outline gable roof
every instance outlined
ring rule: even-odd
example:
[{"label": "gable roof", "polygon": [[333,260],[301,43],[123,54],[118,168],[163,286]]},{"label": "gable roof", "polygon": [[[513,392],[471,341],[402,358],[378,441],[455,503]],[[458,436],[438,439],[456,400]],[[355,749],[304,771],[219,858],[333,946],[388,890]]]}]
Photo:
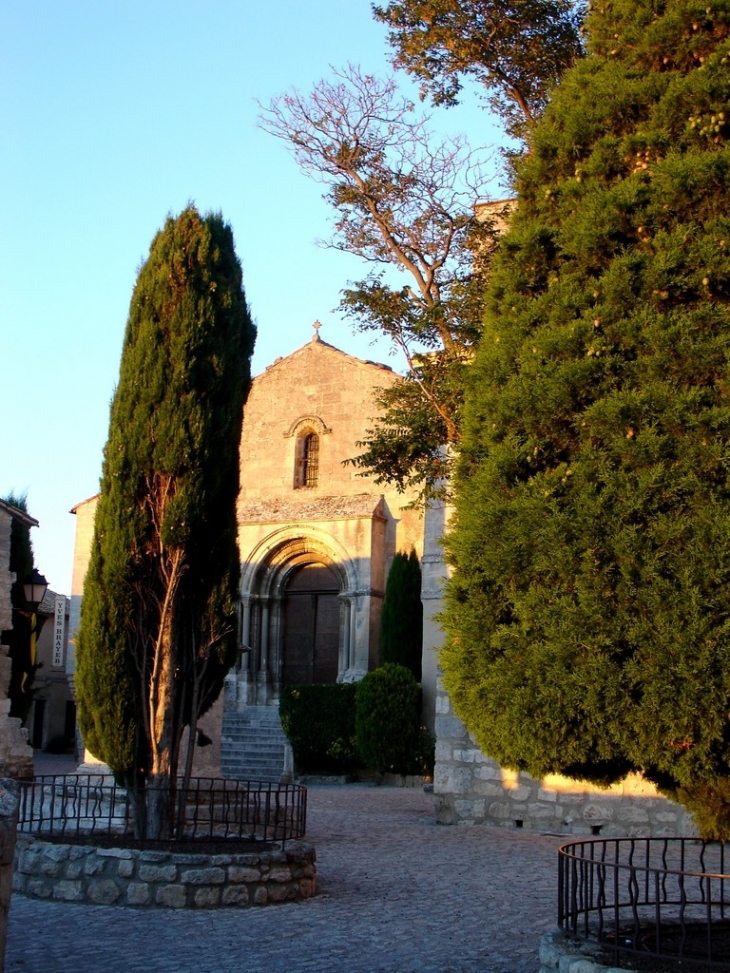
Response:
[{"label": "gable roof", "polygon": [[354,364],[369,367],[392,375],[396,374],[390,366],[370,360],[358,358],[322,340],[316,329],[314,334],[310,340],[304,345],[287,355],[278,357],[260,373],[256,376],[254,380],[261,377],[272,370],[299,357],[315,354],[333,355],[350,361]]},{"label": "gable roof", "polygon": [[35,527],[39,526],[39,522],[34,518],[25,512],[1,499],[0,502],[0,509],[7,513],[15,520],[28,527]]}]

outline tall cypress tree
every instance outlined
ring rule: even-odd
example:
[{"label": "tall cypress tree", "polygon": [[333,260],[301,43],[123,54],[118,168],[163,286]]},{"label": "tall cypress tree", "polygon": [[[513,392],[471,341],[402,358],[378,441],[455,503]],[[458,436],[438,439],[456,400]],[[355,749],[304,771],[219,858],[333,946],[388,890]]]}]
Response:
[{"label": "tall cypress tree", "polygon": [[418,682],[421,678],[423,618],[421,595],[421,568],[414,549],[408,555],[403,552],[396,553],[388,574],[381,620],[381,664],[392,663],[404,666],[412,672]]},{"label": "tall cypress tree", "polygon": [[196,719],[214,702],[235,654],[235,603],[239,573],[235,503],[239,487],[239,447],[243,405],[248,392],[255,330],[247,307],[231,229],[218,214],[202,216],[191,206],[176,218],[169,218],[153,241],[132,296],[117,389],[113,399],[91,558],[85,585],[77,647],[76,683],[80,725],[86,745],[135,791],[138,829],[153,838],[168,833],[183,728],[190,725],[192,741]]},{"label": "tall cypress tree", "polygon": [[507,766],[609,783],[635,769],[695,810],[706,835],[730,835],[730,417],[730,2],[726,0],[608,0],[595,4],[586,24],[589,56],[565,75],[516,172],[518,208],[491,281],[484,335],[472,375],[459,477],[456,526],[447,543],[456,572],[448,590],[443,668],[454,706],[486,751]]}]

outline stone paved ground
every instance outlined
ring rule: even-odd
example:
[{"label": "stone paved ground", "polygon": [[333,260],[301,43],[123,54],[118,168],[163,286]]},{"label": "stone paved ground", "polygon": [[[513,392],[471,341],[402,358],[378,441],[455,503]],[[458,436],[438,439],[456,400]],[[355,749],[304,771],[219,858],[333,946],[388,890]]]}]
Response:
[{"label": "stone paved ground", "polygon": [[319,895],[310,901],[253,909],[198,912],[97,907],[36,901],[14,896],[11,904],[5,973],[300,973],[537,973],[539,937],[555,925],[558,838],[482,827],[445,827],[434,824],[432,797],[417,789],[349,785],[310,787],[308,840],[316,846]]}]

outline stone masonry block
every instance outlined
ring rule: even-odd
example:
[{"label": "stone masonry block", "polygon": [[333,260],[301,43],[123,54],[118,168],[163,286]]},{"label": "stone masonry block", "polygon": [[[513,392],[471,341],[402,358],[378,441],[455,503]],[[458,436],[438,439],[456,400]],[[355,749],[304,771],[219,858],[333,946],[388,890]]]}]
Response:
[{"label": "stone masonry block", "polygon": [[649,815],[647,811],[639,807],[628,805],[624,805],[618,809],[617,820],[629,823],[647,823],[649,820]]},{"label": "stone masonry block", "polygon": [[608,803],[596,803],[595,802],[586,805],[582,815],[585,821],[607,821],[613,819],[613,806]]},{"label": "stone masonry block", "polygon": [[226,876],[224,868],[206,868],[204,869],[192,869],[182,871],[180,878],[184,883],[194,885],[215,885],[222,884],[225,880]]},{"label": "stone masonry block", "polygon": [[269,890],[269,902],[283,902],[294,897],[296,892],[288,885],[281,885],[281,886],[273,888]]},{"label": "stone masonry block", "polygon": [[184,908],[186,904],[186,889],[181,885],[166,884],[158,886],[155,895],[155,900],[158,905],[170,908]]},{"label": "stone masonry block", "polygon": [[126,900],[129,905],[136,906],[141,906],[150,904],[152,898],[150,888],[146,883],[130,883],[127,887]]},{"label": "stone masonry block", "polygon": [[462,722],[455,716],[437,716],[435,723],[435,731],[438,739],[450,738],[459,740],[464,738],[464,728]]},{"label": "stone masonry block", "polygon": [[284,868],[280,867],[278,868],[272,868],[269,873],[269,881],[280,883],[290,882],[293,877],[289,868]]},{"label": "stone masonry block", "polygon": [[95,904],[104,905],[110,905],[117,901],[122,895],[122,890],[118,888],[114,881],[110,879],[95,879],[89,882],[87,895],[90,901]]},{"label": "stone masonry block", "polygon": [[140,863],[138,875],[139,879],[144,882],[164,882],[168,883],[174,881],[177,877],[177,867],[175,864],[157,865],[152,865],[145,863]]},{"label": "stone masonry block", "polygon": [[131,851],[125,849],[113,848],[104,849],[98,848],[95,852],[95,856],[102,858],[106,857],[122,859],[132,859],[133,855]]},{"label": "stone masonry block", "polygon": [[194,895],[194,903],[196,907],[203,908],[211,908],[219,905],[221,897],[221,889],[217,887],[204,886],[196,889]]},{"label": "stone masonry block", "polygon": [[84,897],[84,889],[82,881],[72,881],[65,880],[54,883],[52,893],[52,898],[68,902],[83,901]]},{"label": "stone masonry block", "polygon": [[236,883],[249,883],[261,881],[261,871],[257,868],[245,867],[231,865],[228,870],[229,881]]},{"label": "stone masonry block", "polygon": [[106,863],[102,858],[101,860],[95,856],[89,856],[86,861],[83,868],[85,876],[97,876],[104,870]]},{"label": "stone masonry block", "polygon": [[222,902],[223,906],[246,906],[249,902],[249,893],[246,885],[232,885],[223,889]]}]

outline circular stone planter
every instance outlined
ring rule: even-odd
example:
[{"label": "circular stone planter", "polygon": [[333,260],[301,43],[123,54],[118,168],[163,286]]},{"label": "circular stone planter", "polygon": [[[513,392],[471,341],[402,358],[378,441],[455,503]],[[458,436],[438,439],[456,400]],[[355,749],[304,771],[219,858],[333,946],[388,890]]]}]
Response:
[{"label": "circular stone planter", "polygon": [[215,853],[142,850],[125,848],[106,848],[77,844],[46,841],[38,837],[18,834],[16,843],[13,891],[30,897],[100,905],[117,905],[141,908],[203,908],[244,907],[305,899],[316,893],[315,848],[301,841],[289,841],[284,850],[271,848],[251,851]]}]

